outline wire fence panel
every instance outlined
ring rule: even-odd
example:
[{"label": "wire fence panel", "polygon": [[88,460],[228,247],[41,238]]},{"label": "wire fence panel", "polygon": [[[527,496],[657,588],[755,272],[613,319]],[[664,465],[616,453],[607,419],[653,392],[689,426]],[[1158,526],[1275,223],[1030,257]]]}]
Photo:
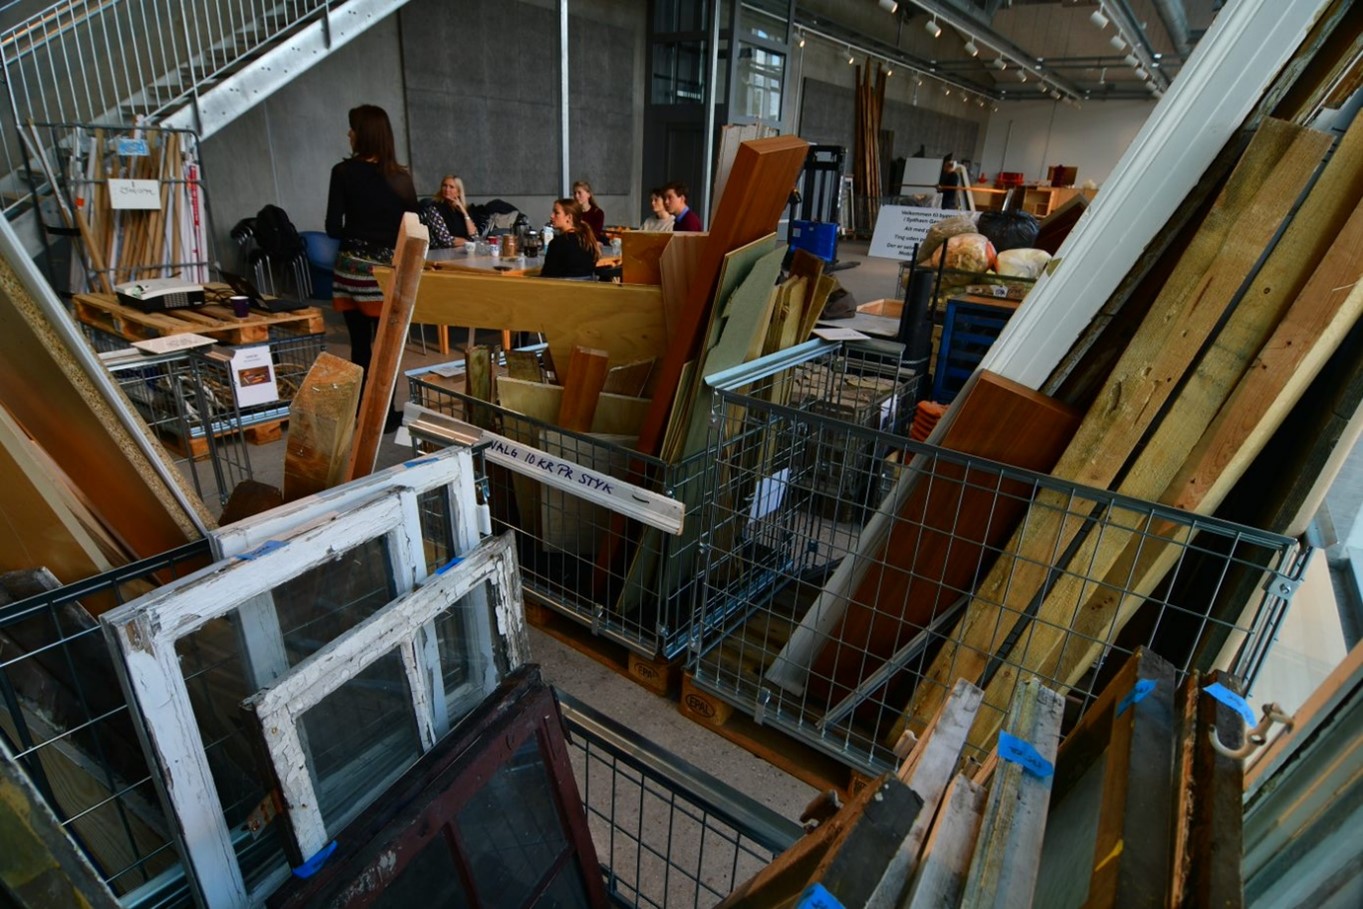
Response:
[{"label": "wire fence panel", "polygon": [[527,596],[646,657],[677,655],[687,648],[691,632],[692,600],[703,562],[699,549],[701,483],[706,451],[671,465],[632,450],[633,438],[625,424],[618,432],[580,433],[567,431],[551,421],[480,401],[465,394],[461,363],[409,376],[412,401],[497,434],[518,459],[533,458],[547,470],[581,468],[685,502],[684,533],[675,537],[620,514],[598,500],[558,489],[494,463],[483,464],[495,534],[509,528],[517,531],[518,557]]},{"label": "wire fence panel", "polygon": [[[961,616],[997,612],[991,649],[968,651],[985,662],[986,707],[1001,718],[1011,683],[1027,673],[1068,694],[1077,716],[1115,670],[1137,646],[1150,646],[1182,671],[1222,664],[1252,682],[1310,553],[1290,538],[1058,481],[1051,477],[911,441],[897,427],[903,402],[884,387],[874,393],[869,409],[882,408],[880,424],[838,402],[847,389],[876,389],[885,368],[848,347],[810,344],[802,359],[749,370],[719,382],[712,419],[713,458],[705,481],[706,583],[694,622],[703,627],[722,620],[724,635],[695,645],[688,664],[696,685],[856,768],[876,773],[895,766],[892,748],[904,730],[918,731],[908,710],[923,685],[948,690],[955,673],[930,673],[939,652],[961,643]],[[1073,542],[1052,552],[1045,563],[1014,558],[1006,552],[1012,533],[1058,522],[1077,528]]]}]

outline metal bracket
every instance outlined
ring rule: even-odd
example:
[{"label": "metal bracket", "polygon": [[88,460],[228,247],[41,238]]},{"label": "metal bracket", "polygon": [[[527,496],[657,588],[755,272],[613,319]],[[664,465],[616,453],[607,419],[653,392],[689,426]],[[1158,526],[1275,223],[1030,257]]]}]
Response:
[{"label": "metal bracket", "polygon": [[1237,748],[1230,748],[1222,743],[1215,728],[1208,731],[1210,742],[1217,752],[1229,758],[1243,760],[1267,742],[1267,733],[1275,722],[1283,725],[1289,730],[1293,728],[1293,718],[1283,712],[1277,703],[1269,703],[1262,706],[1263,716],[1258,724],[1246,732],[1244,743]]},{"label": "metal bracket", "polygon": [[760,725],[764,724],[767,706],[772,698],[772,691],[767,688],[761,688],[758,693],[753,713],[754,722]]}]

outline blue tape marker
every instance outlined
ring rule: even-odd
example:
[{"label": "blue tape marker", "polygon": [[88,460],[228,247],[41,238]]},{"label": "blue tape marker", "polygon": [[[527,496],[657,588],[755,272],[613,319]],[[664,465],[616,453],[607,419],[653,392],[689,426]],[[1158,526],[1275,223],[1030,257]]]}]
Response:
[{"label": "blue tape marker", "polygon": [[149,153],[148,143],[145,139],[125,138],[120,138],[116,140],[116,153],[121,156],[147,156]]},{"label": "blue tape marker", "polygon": [[424,457],[410,460],[402,463],[404,468],[412,468],[423,464],[432,463],[439,459],[435,457]]},{"label": "blue tape marker", "polygon": [[1054,766],[1040,754],[1032,744],[1006,732],[999,731],[998,752],[1001,759],[1021,765],[1026,771],[1039,778],[1045,778],[1054,774]]},{"label": "blue tape marker", "polygon": [[1230,707],[1239,713],[1247,725],[1254,726],[1258,724],[1258,719],[1245,698],[1219,683],[1215,683],[1206,687],[1203,691],[1225,705]]},{"label": "blue tape marker", "polygon": [[1157,680],[1149,679],[1142,679],[1137,681],[1132,690],[1123,699],[1117,708],[1116,715],[1120,716],[1129,708],[1142,700],[1157,688]]},{"label": "blue tape marker", "polygon": [[236,557],[242,560],[253,560],[282,548],[287,545],[285,542],[277,540],[269,540],[253,550],[241,554]]},{"label": "blue tape marker", "polygon": [[796,909],[844,909],[843,904],[821,884],[816,883],[809,886],[801,896],[799,901],[796,905]]},{"label": "blue tape marker", "polygon": [[464,560],[463,557],[456,557],[435,569],[435,573],[438,575],[442,575]]},{"label": "blue tape marker", "polygon": [[338,843],[334,840],[326,846],[302,865],[292,870],[292,874],[296,877],[303,879],[309,878],[318,872],[325,863],[338,848]]}]

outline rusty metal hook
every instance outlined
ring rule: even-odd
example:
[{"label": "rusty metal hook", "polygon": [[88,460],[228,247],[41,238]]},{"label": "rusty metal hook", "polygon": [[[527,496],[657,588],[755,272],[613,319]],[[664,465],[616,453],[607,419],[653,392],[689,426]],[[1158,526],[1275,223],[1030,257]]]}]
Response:
[{"label": "rusty metal hook", "polygon": [[1269,703],[1262,706],[1263,716],[1258,724],[1246,732],[1243,744],[1236,748],[1230,748],[1222,743],[1216,729],[1212,728],[1208,733],[1213,748],[1219,753],[1232,759],[1243,760],[1267,742],[1267,734],[1275,722],[1283,725],[1290,730],[1293,726],[1293,718],[1282,711],[1277,703]]}]

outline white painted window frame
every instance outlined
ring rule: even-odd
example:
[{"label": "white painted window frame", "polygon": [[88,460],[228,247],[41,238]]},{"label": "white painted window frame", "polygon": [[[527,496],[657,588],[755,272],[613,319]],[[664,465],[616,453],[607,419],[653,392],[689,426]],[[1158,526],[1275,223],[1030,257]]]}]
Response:
[{"label": "white painted window frame", "polygon": [[[398,651],[403,664],[411,698],[412,715],[422,752],[429,751],[450,727],[438,657],[433,668],[430,653],[436,649],[435,620],[452,606],[468,611],[474,633],[469,645],[490,658],[500,636],[509,670],[522,665],[528,652],[513,531],[487,541],[443,573],[430,578],[304,660],[278,680],[242,703],[255,716],[277,780],[299,854],[306,859],[320,853],[339,831],[375,800],[394,779],[384,780],[368,792],[358,794],[329,830],[323,819],[312,772],[298,769],[311,767],[310,752],[299,729],[302,716],[383,657]],[[492,659],[486,660],[490,670],[474,684],[485,697],[500,681]],[[492,610],[487,609],[486,599],[471,595],[491,586]]]},{"label": "white painted window frame", "polygon": [[[268,602],[271,590],[331,560],[336,554],[384,537],[398,595],[408,592],[426,573],[416,489],[402,487],[374,493],[341,512],[321,517],[296,532],[184,577],[100,617],[146,751],[155,770],[153,775],[173,823],[175,838],[197,901],[203,906],[247,909],[277,885],[288,872],[283,868],[260,884],[255,893],[248,892],[227,827],[175,646],[178,640],[255,600]],[[263,610],[248,610],[248,615],[259,621]],[[278,620],[270,614],[275,636],[278,632]],[[255,656],[247,658],[258,673]]]}]

